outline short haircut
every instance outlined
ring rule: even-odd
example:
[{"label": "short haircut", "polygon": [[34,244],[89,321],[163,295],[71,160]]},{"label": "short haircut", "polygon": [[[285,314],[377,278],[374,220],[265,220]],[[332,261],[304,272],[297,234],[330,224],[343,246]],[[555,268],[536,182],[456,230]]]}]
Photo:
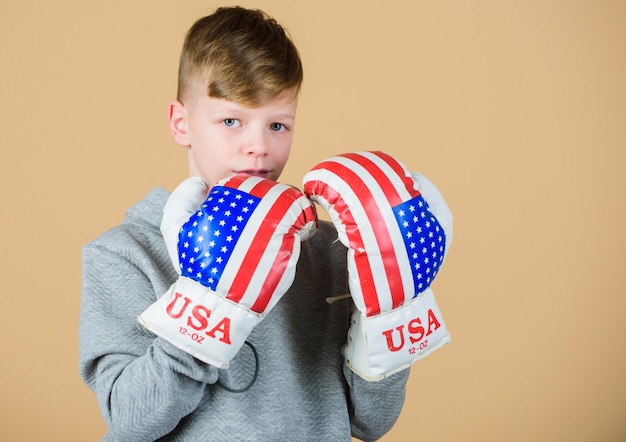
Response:
[{"label": "short haircut", "polygon": [[287,90],[299,91],[303,78],[303,71],[300,56],[290,37],[282,26],[262,11],[246,9],[239,7],[225,7],[217,9],[213,14],[197,20],[187,33],[180,58],[177,99],[182,102],[190,97],[191,91],[199,86],[206,87],[206,94],[211,97],[225,99],[252,107],[261,105],[279,97]]}]

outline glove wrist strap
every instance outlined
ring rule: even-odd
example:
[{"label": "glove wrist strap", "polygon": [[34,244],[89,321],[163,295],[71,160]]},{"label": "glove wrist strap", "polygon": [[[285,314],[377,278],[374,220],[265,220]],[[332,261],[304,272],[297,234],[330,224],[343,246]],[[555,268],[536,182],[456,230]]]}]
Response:
[{"label": "glove wrist strap", "polygon": [[204,362],[222,369],[227,368],[230,361],[237,353],[254,327],[260,322],[261,316],[217,294],[188,278],[180,277],[161,298],[142,313],[138,319],[146,328]]},{"label": "glove wrist strap", "polygon": [[427,289],[412,301],[394,310],[367,318],[360,310],[353,314],[345,355],[347,365],[362,378],[369,381],[377,381],[404,369],[450,341],[450,337],[431,289]]}]

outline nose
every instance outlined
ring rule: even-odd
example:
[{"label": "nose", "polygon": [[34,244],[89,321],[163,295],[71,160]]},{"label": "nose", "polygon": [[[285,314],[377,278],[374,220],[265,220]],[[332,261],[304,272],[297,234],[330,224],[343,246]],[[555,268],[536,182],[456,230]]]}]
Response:
[{"label": "nose", "polygon": [[269,142],[265,133],[257,132],[251,133],[246,142],[245,149],[246,155],[253,156],[269,156]]}]

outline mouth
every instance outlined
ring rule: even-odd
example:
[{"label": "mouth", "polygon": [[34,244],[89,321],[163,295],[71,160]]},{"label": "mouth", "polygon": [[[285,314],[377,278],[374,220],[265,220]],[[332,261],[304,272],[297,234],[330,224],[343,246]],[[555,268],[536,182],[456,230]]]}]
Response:
[{"label": "mouth", "polygon": [[265,178],[267,178],[270,173],[270,171],[269,170],[261,169],[248,169],[244,170],[240,170],[236,171],[236,174],[243,175],[255,176]]}]

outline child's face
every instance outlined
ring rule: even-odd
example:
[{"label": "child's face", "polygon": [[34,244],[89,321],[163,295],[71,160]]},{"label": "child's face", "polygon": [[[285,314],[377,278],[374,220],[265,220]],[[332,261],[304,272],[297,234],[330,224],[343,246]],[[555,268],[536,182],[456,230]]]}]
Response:
[{"label": "child's face", "polygon": [[212,186],[222,179],[235,174],[244,174],[257,175],[277,181],[288,159],[291,148],[297,103],[297,96],[293,92],[285,94],[276,100],[254,108],[247,107],[231,101],[209,97],[203,94],[199,94],[185,104],[176,101],[170,105],[170,126],[175,139],[179,144],[188,147],[189,176],[201,176]]}]

